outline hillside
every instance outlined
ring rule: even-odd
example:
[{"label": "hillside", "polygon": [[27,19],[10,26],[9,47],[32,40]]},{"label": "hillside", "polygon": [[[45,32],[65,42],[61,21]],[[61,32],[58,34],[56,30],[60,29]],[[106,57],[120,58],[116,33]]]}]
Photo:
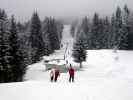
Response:
[{"label": "hillside", "polygon": [[[61,74],[57,83],[51,83],[49,79],[49,71],[45,71],[46,67],[43,60],[35,64],[31,65],[28,66],[28,69],[25,76],[25,82],[12,83],[0,84],[0,100],[133,100],[133,94],[132,96],[133,88],[133,60],[132,62],[133,56],[133,51],[117,51],[117,53],[116,53],[112,50],[88,50],[87,53],[87,58],[86,62],[83,63],[83,68],[80,70],[76,71],[75,79],[75,83],[69,83],[68,81],[68,77],[69,77],[68,73],[61,73]],[[48,58],[59,58],[63,57],[66,45],[66,41],[69,42],[69,40],[65,38],[62,43],[64,43],[64,45],[62,49],[49,56]],[[79,67],[79,64],[77,64],[72,60],[71,53],[66,53],[66,58],[71,65],[75,68]],[[64,34],[68,34],[69,32],[70,26],[66,26],[64,30]],[[67,52],[72,50],[72,43],[68,48]],[[71,35],[67,35],[68,37]]]}]

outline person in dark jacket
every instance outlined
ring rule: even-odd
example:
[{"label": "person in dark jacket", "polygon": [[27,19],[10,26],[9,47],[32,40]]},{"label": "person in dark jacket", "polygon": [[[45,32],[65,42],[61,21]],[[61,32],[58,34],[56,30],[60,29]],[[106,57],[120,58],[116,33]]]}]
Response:
[{"label": "person in dark jacket", "polygon": [[72,67],[70,63],[70,68],[68,69],[69,73],[69,82],[74,82],[74,77],[75,71],[73,67]]},{"label": "person in dark jacket", "polygon": [[52,83],[55,77],[55,68],[52,68],[50,72],[50,79]]},{"label": "person in dark jacket", "polygon": [[55,75],[54,82],[57,82],[59,75],[60,77],[60,72],[58,68],[56,68],[55,71]]}]

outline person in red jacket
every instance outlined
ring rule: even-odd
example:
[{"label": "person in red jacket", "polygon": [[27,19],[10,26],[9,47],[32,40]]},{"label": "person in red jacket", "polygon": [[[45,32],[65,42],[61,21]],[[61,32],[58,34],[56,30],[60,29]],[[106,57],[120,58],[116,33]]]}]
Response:
[{"label": "person in red jacket", "polygon": [[73,67],[72,67],[70,63],[70,68],[68,69],[69,73],[69,82],[74,82],[74,77],[75,71]]}]

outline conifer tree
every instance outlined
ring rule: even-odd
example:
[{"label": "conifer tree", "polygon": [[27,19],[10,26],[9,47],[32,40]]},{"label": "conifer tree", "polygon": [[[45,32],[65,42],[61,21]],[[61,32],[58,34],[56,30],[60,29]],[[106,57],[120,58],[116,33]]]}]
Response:
[{"label": "conifer tree", "polygon": [[75,35],[75,27],[72,23],[70,31],[72,37],[76,36]]},{"label": "conifer tree", "polygon": [[12,74],[11,77],[10,75],[11,81],[15,82],[24,80],[23,79],[23,76],[26,70],[26,65],[24,61],[24,53],[22,49],[20,47],[21,43],[20,45],[19,41],[17,27],[16,22],[14,16],[11,17],[10,31],[9,29],[10,34],[9,39],[10,43],[10,47],[9,51],[10,53],[10,57],[9,61],[11,73]]},{"label": "conifer tree", "polygon": [[45,39],[44,43],[45,41],[44,48],[44,55],[49,56],[49,54],[53,53],[52,52],[50,43],[49,36],[48,35],[50,34],[45,33],[44,36],[44,41]]},{"label": "conifer tree", "polygon": [[10,46],[9,45],[9,40],[8,39],[9,35],[8,28],[9,22],[7,18],[7,16],[4,10],[0,9],[0,69],[1,73],[0,82],[8,82],[9,76],[10,75],[9,72],[9,67],[8,69],[9,65],[9,54],[10,56],[9,50]]},{"label": "conifer tree", "polygon": [[85,35],[87,36],[89,32],[89,22],[87,17],[84,17],[82,21],[81,27],[81,31],[84,32]]},{"label": "conifer tree", "polygon": [[116,37],[115,30],[116,30],[115,25],[115,15],[113,14],[112,13],[111,22],[110,34],[109,39],[110,44],[109,48],[111,49],[115,48],[115,35]]},{"label": "conifer tree", "polygon": [[108,49],[110,48],[110,40],[111,36],[110,29],[111,31],[110,27],[111,28],[109,19],[106,15],[106,17],[103,21],[103,33],[102,37],[103,35],[102,39],[103,47],[101,48]]},{"label": "conifer tree", "polygon": [[130,14],[129,7],[128,9],[127,5],[125,5],[123,11],[124,9],[123,14],[123,32],[124,32],[122,41],[121,42],[121,48],[119,49],[125,49],[123,50],[128,49],[130,49],[130,43],[133,43],[131,42],[130,41],[130,37],[133,37],[131,36],[130,35],[130,27],[131,29],[129,22],[129,18]]},{"label": "conifer tree", "polygon": [[84,45],[84,41],[82,37],[81,35],[79,38],[78,37],[74,44],[72,56],[73,56],[75,62],[80,63],[80,68],[82,68],[82,62],[85,61],[86,61],[86,51]]},{"label": "conifer tree", "polygon": [[84,17],[82,21],[79,35],[83,34],[82,35],[83,39],[84,37],[84,42],[85,44],[84,45],[86,49],[90,49],[91,48],[91,44],[90,40],[91,36],[89,24],[89,19],[86,17]]},{"label": "conifer tree", "polygon": [[41,22],[39,17],[36,11],[34,14],[33,12],[33,15],[31,19],[30,31],[30,35],[29,40],[31,47],[32,51],[31,49],[32,53],[32,62],[35,63],[40,60],[40,57],[44,55],[44,43],[42,35],[43,37],[42,33],[41,28]]},{"label": "conifer tree", "polygon": [[43,29],[44,34],[47,34],[47,36],[50,42],[51,52],[51,53],[55,52],[53,51],[56,50],[60,48],[60,38],[57,28],[57,24],[55,20],[56,19],[54,19],[50,17],[51,18],[47,18],[44,20],[44,24]]},{"label": "conifer tree", "polygon": [[56,50],[60,49],[60,42],[57,29],[56,23],[55,19],[51,18],[50,17],[51,22],[50,20],[51,31],[49,36],[50,36],[49,40],[50,39],[52,49]]},{"label": "conifer tree", "polygon": [[120,45],[122,40],[123,35],[123,31],[122,26],[123,28],[122,17],[122,12],[120,7],[118,7],[116,11],[115,20],[115,47],[118,49],[120,49]]},{"label": "conifer tree", "polygon": [[92,43],[92,48],[95,49],[99,49],[100,47],[98,38],[99,34],[99,15],[96,13],[95,12],[93,19],[91,32],[92,34],[91,39],[92,37],[92,42],[91,45]]},{"label": "conifer tree", "polygon": [[[54,52],[54,50],[51,46],[51,42],[52,38],[51,40],[50,37],[51,33],[50,35],[51,31],[51,27],[50,18],[46,17],[43,23],[43,29],[42,27],[43,33],[43,34],[45,45],[45,55],[49,55],[50,54]],[[47,54],[47,53],[48,53],[49,54]]]},{"label": "conifer tree", "polygon": [[133,14],[130,13],[129,19],[128,22],[128,27],[127,28],[129,33],[128,36],[128,48],[129,50],[133,50]]}]

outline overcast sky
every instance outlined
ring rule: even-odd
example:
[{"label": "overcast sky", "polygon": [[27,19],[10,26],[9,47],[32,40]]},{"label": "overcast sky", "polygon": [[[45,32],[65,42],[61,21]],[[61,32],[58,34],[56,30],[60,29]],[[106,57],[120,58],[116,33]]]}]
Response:
[{"label": "overcast sky", "polygon": [[91,15],[95,13],[93,12],[97,12],[101,14],[102,15],[108,15],[110,14],[116,9],[117,5],[123,7],[124,4],[126,4],[130,7],[128,8],[132,8],[133,4],[133,0],[0,0],[0,8],[4,8],[8,14],[8,15],[13,14],[15,15],[17,19],[24,20],[28,20],[31,16],[33,12],[33,11],[37,10],[42,20],[45,16],[53,16],[57,17],[70,16],[74,16],[72,17],[79,16],[84,16],[86,15],[93,16]]}]

